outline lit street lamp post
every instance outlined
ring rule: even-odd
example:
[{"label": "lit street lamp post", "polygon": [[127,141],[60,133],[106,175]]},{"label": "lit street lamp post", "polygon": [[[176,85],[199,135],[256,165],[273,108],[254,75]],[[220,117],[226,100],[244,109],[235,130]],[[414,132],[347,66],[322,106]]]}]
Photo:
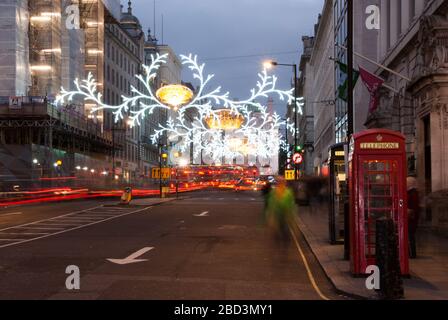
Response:
[{"label": "lit street lamp post", "polygon": [[[294,109],[293,107],[294,113],[294,149],[295,151],[298,145],[298,121],[297,98],[298,94],[297,79],[297,64],[284,64],[276,62],[277,61],[267,61],[263,64],[267,68],[269,68],[277,66],[284,66],[291,67],[293,68],[294,76]],[[294,165],[295,176],[295,180],[297,180],[298,176],[298,166]]]},{"label": "lit street lamp post", "polygon": [[[159,101],[170,107],[174,111],[178,111],[180,107],[190,102],[193,98],[194,94],[192,90],[185,86],[181,84],[173,84],[167,85],[161,87],[157,90],[156,95]],[[165,155],[165,161],[168,155],[162,153],[162,145],[159,141],[159,165],[160,175],[159,179],[160,189],[160,194],[162,198],[162,159]],[[176,195],[178,188],[176,185]],[[176,177],[177,175],[177,168],[176,170]]]}]

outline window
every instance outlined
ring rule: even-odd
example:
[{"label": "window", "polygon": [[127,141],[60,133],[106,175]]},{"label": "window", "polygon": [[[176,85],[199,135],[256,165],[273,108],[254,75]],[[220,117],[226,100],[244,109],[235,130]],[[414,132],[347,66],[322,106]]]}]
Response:
[{"label": "window", "polygon": [[409,11],[410,20],[412,21],[415,16],[415,0],[409,0],[409,9],[410,13]]}]

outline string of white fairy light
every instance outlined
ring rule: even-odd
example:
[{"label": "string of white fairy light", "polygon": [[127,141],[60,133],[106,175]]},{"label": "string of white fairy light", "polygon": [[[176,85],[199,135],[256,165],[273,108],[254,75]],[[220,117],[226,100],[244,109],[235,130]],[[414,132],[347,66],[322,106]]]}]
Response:
[{"label": "string of white fairy light", "polygon": [[[270,114],[265,106],[258,101],[276,94],[281,101],[286,101],[290,104],[294,103],[293,89],[287,90],[277,90],[277,78],[273,75],[268,75],[266,68],[259,75],[256,87],[250,91],[250,96],[247,100],[238,101],[230,100],[229,92],[221,93],[221,86],[211,90],[206,89],[215,75],[204,75],[205,64],[199,65],[197,55],[180,55],[183,64],[192,72],[193,76],[199,83],[198,89],[192,100],[178,109],[175,117],[168,119],[167,123],[159,123],[159,127],[151,137],[153,143],[157,143],[160,137],[167,135],[173,140],[177,140],[176,147],[179,151],[184,152],[193,144],[194,156],[204,154],[218,162],[225,157],[233,159],[238,157],[251,156],[268,158],[277,154],[280,149],[286,150],[287,142],[280,138],[280,128],[286,126],[286,130],[294,134],[294,125],[288,120],[282,120],[277,113]],[[117,123],[127,115],[130,126],[140,126],[142,121],[149,116],[158,108],[169,110],[173,108],[158,99],[153,91],[152,84],[156,77],[161,66],[167,63],[168,54],[161,55],[157,53],[151,57],[153,62],[148,66],[143,65],[144,75],[136,75],[145,93],[131,85],[132,97],[122,95],[122,103],[117,105],[109,105],[103,102],[101,93],[97,91],[97,84],[91,73],[81,83],[77,78],[74,82],[76,90],[68,91],[63,88],[57,97],[55,104],[60,105],[69,102],[76,96],[82,97],[86,103],[97,105],[91,110],[92,114],[102,110],[111,110]],[[244,120],[240,128],[235,128],[231,134],[223,135],[225,130],[219,128],[221,123],[220,113],[224,109],[229,110],[231,114],[243,116]],[[186,120],[186,111],[193,109],[196,115],[192,121]],[[208,127],[205,120],[212,118],[218,125],[213,128]],[[302,113],[303,99],[297,98],[297,112]],[[235,137],[239,137],[241,145],[235,146]],[[220,105],[220,110],[214,107]]]}]

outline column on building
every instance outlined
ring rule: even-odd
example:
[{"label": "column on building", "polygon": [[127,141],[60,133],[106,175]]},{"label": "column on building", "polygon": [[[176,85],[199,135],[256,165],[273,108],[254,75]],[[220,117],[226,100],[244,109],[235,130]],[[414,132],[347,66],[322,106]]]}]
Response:
[{"label": "column on building", "polygon": [[379,57],[382,58],[385,56],[388,50],[390,45],[389,36],[389,24],[388,26],[389,18],[388,20],[389,14],[389,9],[388,11],[390,0],[381,0],[380,17],[380,52]]},{"label": "column on building", "polygon": [[392,47],[396,44],[399,36],[401,32],[401,15],[402,13],[400,9],[401,9],[401,0],[392,0],[394,1],[389,1],[389,7],[390,11],[388,12],[389,16],[388,24],[389,22],[390,24],[390,29],[389,27],[390,36],[389,34],[390,44],[388,44]]},{"label": "column on building", "polygon": [[412,16],[411,18],[411,12],[413,12],[413,10],[411,10],[411,5],[413,6],[415,5],[412,0],[401,0],[401,13],[400,11],[401,17],[401,28],[400,32],[403,33],[407,31],[413,18]]}]

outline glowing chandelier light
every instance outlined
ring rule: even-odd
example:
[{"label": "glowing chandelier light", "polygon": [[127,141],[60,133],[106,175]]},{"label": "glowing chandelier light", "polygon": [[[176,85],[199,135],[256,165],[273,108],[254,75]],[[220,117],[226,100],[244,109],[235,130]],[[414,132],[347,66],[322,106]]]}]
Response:
[{"label": "glowing chandelier light", "polygon": [[169,85],[163,86],[156,92],[156,96],[163,104],[167,105],[172,106],[176,112],[180,106],[188,104],[192,100],[193,96],[193,91],[186,86],[182,85],[174,84],[176,85]]},{"label": "glowing chandelier light", "polygon": [[235,130],[240,129],[245,119],[240,113],[233,112],[227,109],[215,110],[215,115],[212,115],[206,118],[205,121],[209,128],[213,130]]},{"label": "glowing chandelier light", "polygon": [[[279,99],[290,104],[294,103],[293,89],[287,90],[277,89],[277,78],[273,75],[269,75],[265,68],[258,76],[258,81],[255,88],[250,91],[250,95],[246,100],[236,101],[229,99],[229,92],[221,93],[221,86],[211,90],[207,90],[214,75],[204,75],[205,64],[198,64],[197,56],[189,55],[181,55],[182,64],[188,68],[199,83],[198,89],[194,92],[186,86],[175,84],[163,86],[154,93],[154,81],[161,66],[167,63],[168,54],[161,55],[157,53],[151,57],[153,62],[148,66],[143,65],[144,75],[136,75],[136,79],[142,84],[143,91],[131,86],[132,97],[122,96],[122,103],[117,105],[109,105],[103,102],[101,93],[97,91],[98,84],[90,72],[86,80],[75,80],[75,91],[68,91],[63,88],[56,99],[56,104],[61,105],[77,96],[83,97],[86,104],[92,105],[91,113],[95,113],[104,110],[110,110],[114,114],[115,122],[123,120],[126,116],[131,127],[141,124],[145,117],[152,114],[156,109],[176,110],[174,118],[169,118],[167,123],[159,123],[159,127],[151,137],[152,141],[155,145],[162,136],[169,135],[171,140],[177,140],[176,147],[180,152],[186,152],[193,143],[195,156],[203,152],[215,160],[225,157],[233,158],[250,155],[260,157],[271,157],[277,154],[280,149],[285,148],[286,143],[281,138],[279,132],[282,126],[294,134],[294,127],[289,120],[282,120],[276,113],[272,114],[267,111],[267,107],[258,101],[276,94]],[[193,109],[197,115],[193,120],[187,120],[186,113],[188,109]],[[303,98],[297,98],[296,112],[302,114]],[[244,143],[239,146],[235,145],[235,139],[243,139]],[[231,131],[234,136],[223,136],[223,131]],[[219,105],[220,109],[215,108]]]}]

